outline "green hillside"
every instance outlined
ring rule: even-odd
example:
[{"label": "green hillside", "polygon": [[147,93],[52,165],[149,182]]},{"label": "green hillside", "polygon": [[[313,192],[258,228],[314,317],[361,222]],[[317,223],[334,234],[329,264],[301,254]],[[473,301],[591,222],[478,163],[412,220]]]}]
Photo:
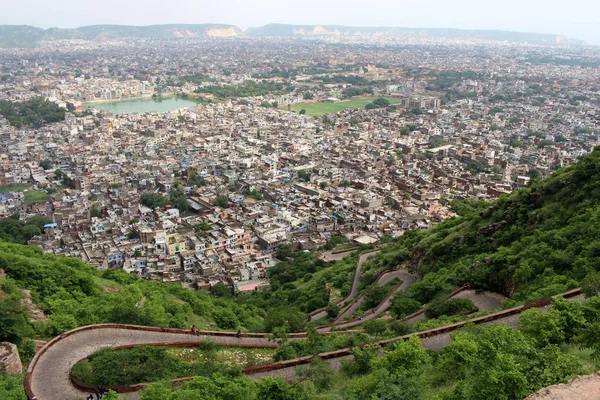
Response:
[{"label": "green hillside", "polygon": [[[492,204],[460,205],[463,216],[445,222],[427,231],[417,232],[401,241],[398,251],[409,264],[427,278],[427,274],[434,273],[437,281],[444,279],[458,283],[469,281],[478,286],[510,295],[517,300],[531,300],[554,294],[577,286],[598,273],[600,249],[600,148],[571,167],[561,169],[545,180],[534,182],[529,187],[502,198]],[[420,293],[424,300],[429,296],[425,293]]]},{"label": "green hillside", "polygon": [[26,323],[26,310],[14,303],[2,302],[7,320],[1,320],[0,340],[8,340],[20,344],[25,337],[51,338],[65,331],[81,326],[100,323],[119,323],[180,328],[189,328],[192,323],[201,329],[220,330],[251,329],[262,330],[264,311],[249,305],[238,305],[230,301],[204,293],[187,290],[178,285],[143,280],[123,272],[111,270],[100,272],[76,259],[43,254],[38,248],[0,241],[0,267],[7,276],[1,287],[4,292],[12,295],[17,301],[20,296],[17,288],[30,290],[33,302],[40,306],[48,318],[47,322]]}]

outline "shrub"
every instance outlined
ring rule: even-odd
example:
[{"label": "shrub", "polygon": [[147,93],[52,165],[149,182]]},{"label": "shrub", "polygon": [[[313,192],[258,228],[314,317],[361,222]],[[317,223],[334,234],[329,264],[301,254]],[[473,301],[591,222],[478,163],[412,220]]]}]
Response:
[{"label": "shrub", "polygon": [[425,313],[428,318],[436,318],[443,315],[449,316],[457,314],[465,311],[472,310],[474,306],[472,301],[468,299],[450,299],[438,304],[432,305]]}]

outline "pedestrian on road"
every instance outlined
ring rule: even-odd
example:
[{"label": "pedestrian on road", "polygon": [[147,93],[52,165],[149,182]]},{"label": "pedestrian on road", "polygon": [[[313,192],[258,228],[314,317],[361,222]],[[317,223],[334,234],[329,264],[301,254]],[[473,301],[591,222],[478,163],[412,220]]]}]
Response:
[{"label": "pedestrian on road", "polygon": [[238,330],[236,334],[237,338],[241,338],[242,334],[241,330]]},{"label": "pedestrian on road", "polygon": [[94,400],[93,394],[90,393],[86,398],[86,400]]}]

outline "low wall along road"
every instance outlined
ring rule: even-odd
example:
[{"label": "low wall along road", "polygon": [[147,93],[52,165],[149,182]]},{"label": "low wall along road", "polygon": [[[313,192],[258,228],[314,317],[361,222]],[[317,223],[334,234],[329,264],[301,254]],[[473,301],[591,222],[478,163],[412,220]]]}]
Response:
[{"label": "low wall along road", "polygon": [[[30,363],[24,379],[25,390],[29,399],[50,400],[84,399],[89,392],[77,387],[70,379],[70,370],[76,362],[85,358],[100,348],[133,345],[151,344],[164,345],[192,345],[209,339],[220,345],[244,347],[261,347],[272,346],[267,334],[245,334],[238,339],[235,332],[222,332],[200,331],[198,337],[185,330],[112,324],[103,324],[84,327],[67,332],[55,338],[42,347]],[[405,340],[412,336],[418,336],[425,347],[432,350],[441,348],[450,341],[450,333],[470,323],[477,324],[497,323],[516,326],[520,312],[533,307],[547,309],[551,306],[551,297],[542,300],[466,321],[370,344],[369,346],[384,346],[394,341]],[[295,370],[297,366],[309,363],[313,355],[296,359],[245,369],[244,373],[256,380],[264,376],[281,376],[291,380],[297,378]],[[336,367],[340,366],[340,360],[351,357],[352,348],[317,355]],[[578,300],[582,296],[579,288],[562,294],[565,298]],[[140,390],[144,385],[130,385],[126,391]],[[291,334],[291,340],[296,340],[305,336],[304,334]],[[176,380],[182,381],[193,377]]]}]

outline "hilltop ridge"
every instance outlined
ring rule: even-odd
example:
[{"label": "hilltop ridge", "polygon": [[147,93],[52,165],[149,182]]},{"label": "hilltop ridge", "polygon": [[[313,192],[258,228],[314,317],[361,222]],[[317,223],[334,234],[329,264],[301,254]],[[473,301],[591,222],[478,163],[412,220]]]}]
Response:
[{"label": "hilltop ridge", "polygon": [[477,40],[522,43],[541,45],[581,45],[585,42],[558,35],[502,31],[498,30],[472,30],[441,28],[372,27],[358,27],[335,25],[307,25],[273,24],[250,28],[245,31],[234,25],[226,24],[167,24],[143,26],[101,24],[81,27],[72,29],[52,28],[44,29],[28,25],[0,25],[0,47],[31,47],[42,41],[50,41],[70,39],[90,40],[151,39],[201,38],[216,37],[238,37],[242,36],[257,37],[316,38],[339,37],[373,38],[440,39]]},{"label": "hilltop ridge", "polygon": [[138,26],[122,25],[98,25],[86,26],[73,29],[50,28],[44,29],[27,25],[0,25],[0,47],[30,47],[41,41],[50,41],[70,39],[91,40],[134,39],[161,39],[203,37],[225,37],[242,35],[242,30],[236,26],[224,24],[167,24],[163,25]]},{"label": "hilltop ridge", "polygon": [[415,38],[472,40],[503,41],[544,45],[584,44],[582,41],[572,39],[559,35],[504,31],[500,30],[476,30],[441,28],[418,28],[396,27],[359,27],[336,25],[300,25],[278,24],[268,24],[261,27],[251,28],[245,31],[245,35],[252,36],[303,37],[322,37],[326,36],[349,37],[353,36],[366,38],[373,37]]}]

